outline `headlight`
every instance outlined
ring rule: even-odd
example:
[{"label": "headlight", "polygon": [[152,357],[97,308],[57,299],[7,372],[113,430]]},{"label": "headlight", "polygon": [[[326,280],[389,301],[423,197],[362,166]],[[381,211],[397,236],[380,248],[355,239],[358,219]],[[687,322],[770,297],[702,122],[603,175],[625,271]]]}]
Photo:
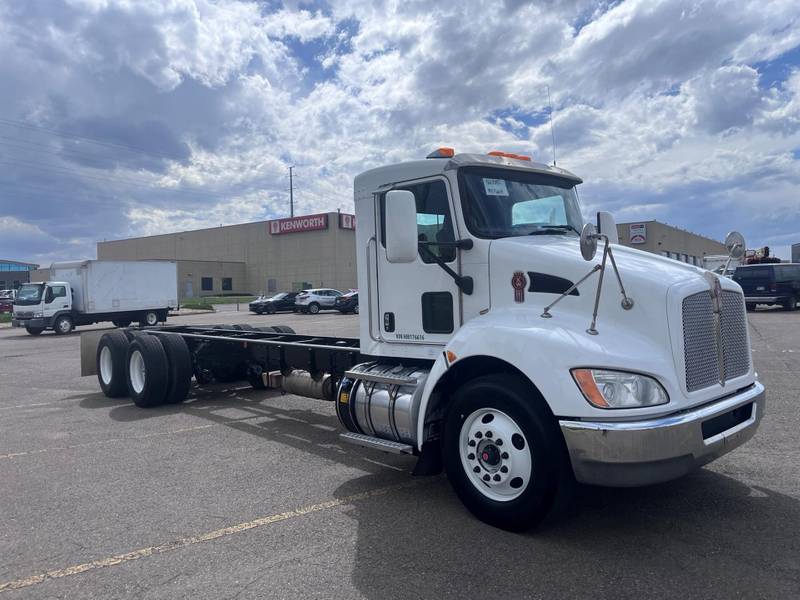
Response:
[{"label": "headlight", "polygon": [[597,369],[573,369],[571,372],[578,386],[589,403],[598,408],[609,409],[634,408],[653,406],[669,403],[669,397],[661,385],[654,378],[634,373]]},{"label": "headlight", "polygon": [[33,314],[33,318],[41,318],[43,317],[43,313],[41,312],[36,312],[34,313]]}]

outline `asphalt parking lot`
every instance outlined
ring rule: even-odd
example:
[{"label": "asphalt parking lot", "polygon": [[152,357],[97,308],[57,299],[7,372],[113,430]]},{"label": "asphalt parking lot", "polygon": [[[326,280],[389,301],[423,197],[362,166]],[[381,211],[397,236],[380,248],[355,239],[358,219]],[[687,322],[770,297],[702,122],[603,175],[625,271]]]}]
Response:
[{"label": "asphalt parking lot", "polygon": [[[79,335],[30,337],[22,330],[0,327],[0,594],[12,598],[425,598],[643,598],[795,598],[800,596],[800,313],[771,310],[750,314],[754,360],[768,393],[767,413],[755,440],[680,481],[641,489],[583,488],[572,517],[533,534],[510,534],[484,525],[466,513],[443,477],[411,479],[413,459],[358,449],[338,442],[338,423],[330,404],[267,391],[221,385],[195,392],[184,405],[142,411],[125,399],[110,400],[100,393],[95,377],[79,378]],[[338,314],[258,316],[232,312],[172,318],[173,323],[220,323],[289,324],[298,331],[356,336],[357,318]]]}]

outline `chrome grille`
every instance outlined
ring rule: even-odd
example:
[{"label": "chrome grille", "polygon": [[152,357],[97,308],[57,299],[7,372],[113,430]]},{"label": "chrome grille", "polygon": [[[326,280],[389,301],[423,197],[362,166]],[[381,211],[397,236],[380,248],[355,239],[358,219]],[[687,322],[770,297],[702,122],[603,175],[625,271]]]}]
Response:
[{"label": "chrome grille", "polygon": [[726,379],[733,379],[746,374],[750,367],[750,353],[747,341],[747,322],[744,302],[741,294],[731,291],[723,291],[722,300],[722,306],[721,325]]},{"label": "chrome grille", "polygon": [[[711,292],[705,291],[685,297],[682,305],[686,386],[689,392],[711,386],[720,382],[720,367],[718,359],[716,334]],[[720,318],[721,342],[723,351],[725,380],[741,376],[749,371],[749,353],[746,330],[747,324],[743,298],[738,292],[722,291],[722,310]]]}]

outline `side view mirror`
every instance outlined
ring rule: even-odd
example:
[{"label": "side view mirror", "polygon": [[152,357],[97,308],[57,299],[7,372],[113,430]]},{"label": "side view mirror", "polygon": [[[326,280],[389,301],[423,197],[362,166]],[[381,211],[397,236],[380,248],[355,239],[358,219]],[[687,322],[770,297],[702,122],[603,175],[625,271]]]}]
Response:
[{"label": "side view mirror", "polygon": [[409,263],[414,261],[418,254],[417,222],[415,197],[412,192],[403,190],[388,191],[385,198],[386,244],[387,261],[391,263]]},{"label": "side view mirror", "polygon": [[580,249],[582,257],[587,261],[593,260],[596,254],[598,244],[597,239],[597,232],[595,226],[590,223],[585,223],[582,229],[580,239]]},{"label": "side view mirror", "polygon": [[733,231],[728,233],[725,239],[724,243],[728,251],[729,255],[732,259],[739,259],[745,254],[746,248],[745,240],[742,234],[737,231]]},{"label": "side view mirror", "polygon": [[598,232],[607,236],[609,242],[615,244],[619,243],[619,239],[618,232],[615,220],[613,216],[610,212],[602,211],[597,212],[597,228]]}]

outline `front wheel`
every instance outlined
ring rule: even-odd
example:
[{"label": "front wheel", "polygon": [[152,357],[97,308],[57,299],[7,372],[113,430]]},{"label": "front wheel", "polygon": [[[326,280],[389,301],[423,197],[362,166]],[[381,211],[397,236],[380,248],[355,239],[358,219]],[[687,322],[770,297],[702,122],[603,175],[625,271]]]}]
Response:
[{"label": "front wheel", "polygon": [[308,307],[308,312],[315,315],[319,313],[320,312],[320,308],[319,304],[315,303],[311,303]]},{"label": "front wheel", "polygon": [[62,315],[57,318],[54,324],[54,329],[56,334],[60,335],[64,335],[68,334],[72,331],[73,327],[73,322],[71,318],[66,315]]},{"label": "front wheel", "polygon": [[572,476],[563,441],[554,418],[543,401],[525,380],[511,375],[488,375],[470,381],[457,391],[447,415],[444,436],[444,461],[448,478],[462,502],[477,517],[488,524],[512,531],[522,531],[538,525],[559,504],[567,503]]},{"label": "front wheel", "polygon": [[33,336],[37,336],[41,334],[43,330],[43,329],[39,328],[27,327],[26,328],[27,333]]}]

